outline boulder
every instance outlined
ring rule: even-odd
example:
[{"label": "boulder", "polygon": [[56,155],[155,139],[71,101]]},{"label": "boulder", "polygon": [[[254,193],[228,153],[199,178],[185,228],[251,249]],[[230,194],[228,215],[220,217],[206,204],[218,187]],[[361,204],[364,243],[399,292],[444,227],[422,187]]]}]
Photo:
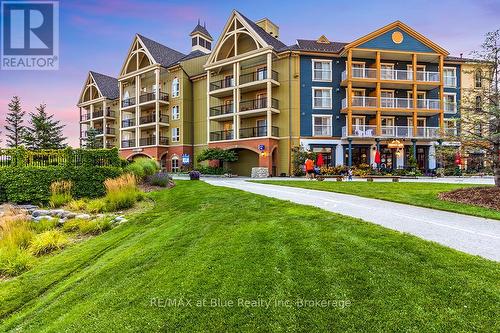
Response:
[{"label": "boulder", "polygon": [[44,220],[50,220],[48,221],[54,220],[54,218],[50,216],[46,215],[42,215],[34,217],[34,221],[37,222]]},{"label": "boulder", "polygon": [[80,219],[84,219],[86,220],[91,219],[91,216],[88,214],[77,214],[75,217],[75,218]]},{"label": "boulder", "polygon": [[44,210],[39,209],[32,211],[32,216],[36,218],[37,217],[41,216],[45,216],[50,215],[50,212],[48,210]]}]

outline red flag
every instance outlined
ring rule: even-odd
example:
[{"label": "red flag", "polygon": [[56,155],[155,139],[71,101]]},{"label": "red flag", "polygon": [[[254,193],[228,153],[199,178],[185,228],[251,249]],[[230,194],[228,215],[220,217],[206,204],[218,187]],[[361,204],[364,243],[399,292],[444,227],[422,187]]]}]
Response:
[{"label": "red flag", "polygon": [[377,149],[375,156],[375,163],[380,164],[381,162],[381,158],[380,153]]},{"label": "red flag", "polygon": [[316,163],[318,167],[321,167],[324,163],[323,157],[322,154],[319,154],[317,158],[317,159]]}]

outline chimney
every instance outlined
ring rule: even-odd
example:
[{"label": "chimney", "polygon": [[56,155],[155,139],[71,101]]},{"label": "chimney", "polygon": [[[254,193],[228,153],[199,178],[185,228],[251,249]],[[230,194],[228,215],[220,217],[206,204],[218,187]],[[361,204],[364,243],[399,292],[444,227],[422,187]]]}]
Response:
[{"label": "chimney", "polygon": [[276,38],[279,38],[279,27],[267,18],[263,18],[255,22],[261,28],[272,36]]},{"label": "chimney", "polygon": [[463,53],[460,53],[460,58],[463,58]]}]

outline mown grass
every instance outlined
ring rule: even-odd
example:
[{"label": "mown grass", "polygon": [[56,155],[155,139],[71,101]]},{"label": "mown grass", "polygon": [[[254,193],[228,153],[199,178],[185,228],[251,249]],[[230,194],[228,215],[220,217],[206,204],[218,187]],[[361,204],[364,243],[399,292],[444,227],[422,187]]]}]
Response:
[{"label": "mown grass", "polygon": [[397,183],[389,182],[360,182],[356,181],[348,182],[324,181],[323,182],[313,181],[290,181],[251,181],[254,182],[275,185],[286,186],[356,195],[364,197],[384,200],[447,211],[487,218],[500,220],[500,211],[486,208],[479,206],[446,201],[438,198],[439,193],[467,187],[477,187],[481,185],[460,184],[401,182]]},{"label": "mown grass", "polygon": [[[34,269],[12,280],[0,283],[0,331],[38,332],[43,331],[119,331],[214,331],[398,331],[498,331],[497,311],[500,298],[498,279],[500,268],[498,264],[371,224],[311,207],[303,206],[226,188],[213,187],[202,182],[179,182],[173,189],[150,194],[156,201],[155,208],[134,218],[106,233],[47,258]],[[347,307],[297,307],[295,301],[300,299],[350,301]],[[291,306],[252,307],[238,306],[237,299],[252,300],[292,301]],[[237,302],[232,306],[209,306],[212,299]],[[167,299],[182,299],[184,305],[168,306]],[[198,306],[197,301],[207,300],[206,306]]]}]

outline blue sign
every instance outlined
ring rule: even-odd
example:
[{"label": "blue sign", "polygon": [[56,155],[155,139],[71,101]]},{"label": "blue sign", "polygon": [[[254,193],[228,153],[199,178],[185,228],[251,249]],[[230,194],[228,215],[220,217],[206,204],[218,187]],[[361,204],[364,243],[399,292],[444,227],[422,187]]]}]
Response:
[{"label": "blue sign", "polygon": [[182,157],[182,164],[184,165],[188,165],[190,162],[190,155],[188,154],[183,154]]},{"label": "blue sign", "polygon": [[258,148],[260,151],[264,151],[265,149],[265,145],[261,144],[259,146],[258,144]]}]

